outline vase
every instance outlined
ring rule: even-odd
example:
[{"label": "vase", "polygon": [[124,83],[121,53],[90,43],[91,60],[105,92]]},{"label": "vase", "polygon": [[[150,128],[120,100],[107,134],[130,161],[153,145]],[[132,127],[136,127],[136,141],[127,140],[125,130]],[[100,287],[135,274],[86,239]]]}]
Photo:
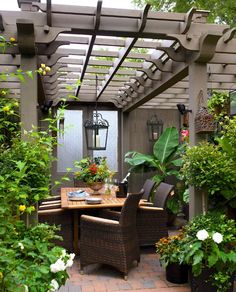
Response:
[{"label": "vase", "polygon": [[92,182],[94,183],[89,183],[89,188],[93,190],[92,196],[93,195],[98,195],[100,194],[99,190],[104,187],[104,182]]},{"label": "vase", "polygon": [[[199,276],[194,276],[191,269],[190,268],[189,275],[189,279],[191,288],[191,292],[217,292],[217,287],[213,285],[211,277],[211,275],[216,271],[212,268],[204,268]],[[233,292],[234,286],[234,278],[232,275],[231,280],[231,285],[228,289],[227,292]]]},{"label": "vase", "polygon": [[166,280],[172,283],[181,284],[187,283],[188,281],[188,274],[189,266],[187,265],[175,263],[171,263],[167,265],[166,270]]}]

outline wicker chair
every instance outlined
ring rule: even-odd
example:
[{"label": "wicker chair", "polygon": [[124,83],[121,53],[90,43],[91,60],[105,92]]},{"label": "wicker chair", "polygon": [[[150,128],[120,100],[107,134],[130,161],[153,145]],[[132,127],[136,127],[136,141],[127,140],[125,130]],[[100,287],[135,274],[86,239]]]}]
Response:
[{"label": "wicker chair", "polygon": [[[154,197],[154,203],[148,202],[143,202],[144,205],[140,205],[138,209],[137,216],[137,229],[139,244],[141,246],[155,245],[155,244],[159,239],[168,235],[167,220],[166,203],[168,198],[171,194],[175,186],[165,183],[161,183],[157,188]],[[102,210],[99,215],[102,217],[113,220],[119,220],[120,212],[116,211],[108,210]]]},{"label": "wicker chair", "polygon": [[153,189],[154,189],[155,183],[155,182],[149,179],[146,179],[146,180],[143,186],[144,193],[142,199],[149,201],[150,196]]},{"label": "wicker chair", "polygon": [[132,266],[133,261],[140,262],[140,253],[138,243],[136,227],[136,215],[139,202],[143,194],[143,189],[140,193],[134,194],[130,194],[127,198],[119,216],[119,221],[84,215],[81,216],[81,229],[80,252],[80,258],[81,274],[85,266],[96,263],[111,265],[123,273],[126,281],[127,277],[128,271]]},{"label": "wicker chair", "polygon": [[61,197],[59,196],[54,196],[52,197],[42,201],[39,206],[38,210],[38,214],[39,222],[42,223],[47,223],[50,225],[60,225],[61,229],[59,230],[57,234],[61,236],[63,239],[63,241],[56,240],[54,243],[72,252],[73,250],[73,238],[72,227],[73,223],[72,218],[72,214],[70,211],[64,210],[61,207]]},{"label": "wicker chair", "polygon": [[145,205],[139,206],[137,217],[137,228],[139,243],[140,246],[150,245],[154,245],[159,239],[163,237],[168,236],[167,219],[166,204],[168,198],[171,194],[175,186],[165,183],[161,183],[157,188],[154,196],[154,200],[153,205]]}]

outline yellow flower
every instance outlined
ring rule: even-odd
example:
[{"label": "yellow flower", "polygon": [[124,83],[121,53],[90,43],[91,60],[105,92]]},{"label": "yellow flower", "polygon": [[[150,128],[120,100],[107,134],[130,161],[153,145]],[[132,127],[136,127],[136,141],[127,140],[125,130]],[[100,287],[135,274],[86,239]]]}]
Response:
[{"label": "yellow flower", "polygon": [[51,70],[51,68],[47,66],[46,66],[45,70],[46,72],[50,72]]},{"label": "yellow flower", "polygon": [[9,112],[10,111],[10,107],[8,106],[4,106],[3,109],[4,112]]},{"label": "yellow flower", "polygon": [[20,205],[19,207],[19,211],[22,212],[24,212],[26,210],[26,206],[24,205]]},{"label": "yellow flower", "polygon": [[3,273],[1,271],[0,273],[0,279],[4,278],[3,277]]},{"label": "yellow flower", "polygon": [[46,67],[46,65],[42,63],[41,66],[42,69],[45,69]]},{"label": "yellow flower", "polygon": [[16,39],[14,37],[10,37],[10,42],[14,43],[15,41],[16,43]]}]

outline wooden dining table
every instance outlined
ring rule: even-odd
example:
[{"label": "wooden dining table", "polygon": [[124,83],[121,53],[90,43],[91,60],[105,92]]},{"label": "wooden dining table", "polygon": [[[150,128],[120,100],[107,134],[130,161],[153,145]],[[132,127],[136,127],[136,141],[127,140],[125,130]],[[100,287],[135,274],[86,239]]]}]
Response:
[{"label": "wooden dining table", "polygon": [[[123,206],[126,199],[127,198],[117,198],[115,194],[115,188],[111,188],[111,193],[106,195],[104,189],[101,189],[99,194],[95,196],[92,189],[80,187],[81,188],[70,188],[66,187],[68,188],[61,188],[61,208],[64,209],[71,210],[73,214],[73,243],[74,251],[77,255],[79,252],[79,212],[81,212],[81,210],[91,209],[108,208],[112,208],[121,207]],[[77,201],[73,200],[70,200],[68,193],[70,192],[79,191],[77,190],[82,190],[89,194],[90,197],[95,197],[100,198],[102,199],[101,203],[97,204],[90,204],[86,203],[86,200]]]}]

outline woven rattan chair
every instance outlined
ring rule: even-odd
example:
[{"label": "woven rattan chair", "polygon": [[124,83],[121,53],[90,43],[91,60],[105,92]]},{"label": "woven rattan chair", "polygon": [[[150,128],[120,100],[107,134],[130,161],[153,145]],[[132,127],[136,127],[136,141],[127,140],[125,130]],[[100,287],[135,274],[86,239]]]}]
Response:
[{"label": "woven rattan chair", "polygon": [[137,214],[137,228],[139,243],[140,246],[150,245],[154,245],[159,239],[168,235],[167,220],[166,203],[168,198],[171,194],[175,186],[165,183],[161,183],[157,188],[154,196],[154,200],[153,205],[140,205]]},{"label": "woven rattan chair", "polygon": [[72,224],[73,226],[72,216],[71,212],[63,209],[61,207],[61,197],[59,196],[54,196],[45,200],[44,200],[39,204],[38,213],[39,222],[42,223],[47,223],[50,225],[59,225],[61,229],[59,230],[57,234],[61,236],[63,239],[63,241],[57,240],[54,242],[58,245],[72,252],[73,250],[73,241]]},{"label": "woven rattan chair", "polygon": [[144,192],[142,199],[149,201],[150,196],[152,191],[153,191],[155,184],[155,182],[149,179],[146,179],[146,180],[142,188],[143,188]]},{"label": "woven rattan chair", "polygon": [[140,262],[140,255],[136,227],[136,215],[139,202],[143,194],[143,189],[140,193],[134,194],[130,194],[127,198],[119,216],[119,220],[111,220],[92,216],[82,215],[81,218],[81,229],[80,252],[80,256],[81,274],[85,266],[97,263],[111,265],[123,273],[126,280],[127,278],[128,270],[131,268],[134,261]]}]

